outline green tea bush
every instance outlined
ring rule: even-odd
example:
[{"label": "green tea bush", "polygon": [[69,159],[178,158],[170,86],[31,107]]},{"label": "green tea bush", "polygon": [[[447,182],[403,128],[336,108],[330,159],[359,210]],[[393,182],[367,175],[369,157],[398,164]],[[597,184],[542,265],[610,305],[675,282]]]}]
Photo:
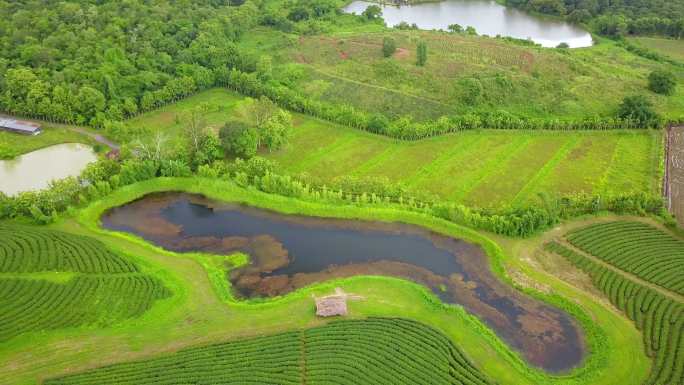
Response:
[{"label": "green tea bush", "polygon": [[[4,273],[8,275],[0,278],[0,331],[0,343],[25,333],[90,325],[106,326],[128,318],[138,317],[151,308],[156,301],[170,296],[171,292],[156,278],[140,272],[137,265],[106,248],[104,244],[91,238],[33,227],[14,225],[0,225],[0,274]],[[48,279],[51,274],[66,276],[64,280]]]},{"label": "green tea bush", "polygon": [[110,384],[124,385],[169,384],[267,383],[288,384],[416,384],[420,383],[484,385],[492,383],[480,372],[446,336],[432,328],[417,322],[404,319],[382,318],[371,318],[363,320],[338,321],[310,329],[187,349],[168,355],[147,360],[113,365],[46,381],[46,385],[89,384],[105,385]]},{"label": "green tea bush", "polygon": [[617,222],[600,223],[573,231],[566,236],[569,242],[578,248],[603,260],[620,269],[633,274],[646,281],[653,283],[683,295],[684,292],[684,242],[656,228],[644,223],[638,222],[617,221]]},{"label": "green tea bush", "polygon": [[[666,296],[659,292],[630,279],[619,273],[607,268],[556,242],[552,242],[546,245],[546,249],[564,257],[577,267],[589,274],[595,286],[603,292],[614,305],[624,312],[627,317],[634,322],[636,326],[643,334],[644,349],[647,355],[653,359],[653,367],[650,375],[644,385],[680,385],[684,383],[684,304],[670,296]],[[608,243],[619,248],[619,241],[614,239]]]}]

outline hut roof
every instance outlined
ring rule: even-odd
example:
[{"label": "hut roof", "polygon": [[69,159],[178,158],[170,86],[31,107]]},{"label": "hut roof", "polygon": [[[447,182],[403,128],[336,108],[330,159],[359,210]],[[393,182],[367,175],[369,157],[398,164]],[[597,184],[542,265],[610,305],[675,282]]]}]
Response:
[{"label": "hut roof", "polygon": [[343,316],[347,315],[347,309],[346,296],[334,295],[318,298],[315,299],[316,305],[316,316],[326,317],[339,315]]}]

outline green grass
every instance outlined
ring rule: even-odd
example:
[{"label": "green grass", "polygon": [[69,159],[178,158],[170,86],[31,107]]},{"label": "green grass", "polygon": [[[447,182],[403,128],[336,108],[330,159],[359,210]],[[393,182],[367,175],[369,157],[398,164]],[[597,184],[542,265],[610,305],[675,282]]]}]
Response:
[{"label": "green grass", "polygon": [[10,226],[0,226],[0,308],[4,309],[0,317],[0,342],[4,343],[22,334],[89,325],[108,326],[124,319],[140,316],[157,301],[172,295],[159,280],[140,272],[138,266],[108,249],[101,243],[88,238],[55,231],[14,225]]},{"label": "green grass", "polygon": [[42,133],[36,136],[24,135],[0,130],[0,159],[10,159],[23,154],[56,144],[67,143],[76,143],[93,144],[92,140],[86,136],[76,132],[74,132],[63,127],[49,126],[42,127]]},{"label": "green grass", "polygon": [[174,354],[143,361],[119,364],[45,382],[49,385],[86,384],[125,384],[138,385],[163,383],[168,384],[244,382],[291,384],[314,383],[377,384],[381,383],[408,384],[428,382],[436,384],[461,384],[485,385],[489,383],[446,336],[431,328],[416,322],[402,319],[372,318],[365,320],[336,322],[305,330],[187,349]]},{"label": "green grass", "polygon": [[268,155],[291,173],[305,173],[324,182],[343,175],[387,177],[390,181],[404,184],[415,192],[428,192],[445,199],[477,206],[497,206],[514,203],[532,202],[540,192],[558,195],[581,193],[611,194],[632,192],[659,193],[659,165],[652,160],[660,151],[659,132],[544,132],[484,130],[475,132],[466,132],[413,142],[402,142],[350,129],[321,123],[316,127],[297,127],[290,145],[285,149]]},{"label": "green grass", "polygon": [[[528,366],[488,328],[460,307],[444,305],[424,287],[407,281],[386,277],[356,277],[317,284],[276,299],[243,302],[232,299],[220,257],[195,254],[178,254],[165,251],[133,236],[101,230],[96,222],[102,212],[151,192],[172,190],[202,193],[213,199],[241,202],[287,213],[371,220],[399,221],[421,225],[438,232],[481,244],[491,258],[492,268],[500,278],[508,281],[504,272],[508,266],[519,266],[519,262],[503,252],[498,245],[477,232],[425,215],[388,208],[368,208],[352,206],[335,206],[290,199],[239,188],[229,182],[205,179],[173,179],[161,178],[123,188],[79,213],[79,222],[65,221],[55,227],[100,239],[116,250],[122,249],[157,268],[158,272],[174,293],[174,297],[161,303],[138,320],[121,324],[115,328],[86,330],[45,335],[38,339],[21,339],[0,348],[0,381],[22,384],[119,362],[148,358],[163,352],[172,352],[190,346],[213,344],[237,338],[269,334],[320,325],[322,321],[314,316],[311,295],[329,294],[335,287],[341,287],[345,292],[364,296],[364,301],[349,301],[350,318],[381,317],[402,317],[424,323],[444,333],[461,348],[470,361],[486,375],[501,384],[616,384],[639,384],[647,375],[649,364],[641,349],[640,336],[627,320],[606,309],[600,301],[544,273],[529,271],[530,276],[548,286],[552,294],[544,294],[525,288],[526,293],[560,304],[578,318],[587,334],[585,340],[591,352],[581,367],[561,376],[548,375]],[[33,358],[29,363],[21,358],[30,351]],[[561,301],[562,297],[573,298],[573,302]],[[243,255],[236,258],[244,263]]]},{"label": "green grass", "polygon": [[635,43],[640,46],[650,49],[676,60],[684,61],[684,40],[679,38],[679,40],[654,37],[634,37],[629,39],[630,41]]},{"label": "green grass", "polygon": [[[534,202],[539,192],[560,195],[584,192],[605,194],[635,192],[659,194],[660,166],[657,161],[662,150],[659,131],[564,132],[560,131],[505,131],[489,130],[469,131],[411,142],[400,141],[341,126],[299,114],[294,114],[294,133],[288,146],[280,151],[261,154],[276,161],[288,172],[294,174],[304,173],[317,180],[327,183],[342,175],[385,177],[392,182],[405,184],[412,192],[433,194],[443,199],[479,206],[499,206],[514,203]],[[186,114],[188,110],[203,103],[213,106],[206,119],[209,126],[218,127],[235,114],[235,108],[245,99],[225,89],[212,89],[132,120],[129,124],[163,131],[173,138],[178,138],[181,125],[174,117]]]},{"label": "green grass", "polygon": [[177,140],[181,137],[183,128],[187,123],[190,110],[200,107],[206,108],[208,112],[202,114],[203,121],[210,129],[217,131],[233,115],[236,105],[245,98],[224,89],[211,89],[180,101],[141,115],[126,122],[128,126],[134,129],[147,129],[152,132],[162,130],[171,141]]},{"label": "green grass", "polygon": [[[656,68],[672,69],[683,83],[684,74],[669,64],[655,62],[635,55],[606,40],[590,48],[560,50],[526,46],[491,38],[422,31],[399,31],[357,32],[353,28],[325,35],[296,38],[270,29],[258,29],[244,37],[244,48],[256,55],[273,55],[275,78],[308,95],[334,103],[353,105],[363,110],[384,113],[391,117],[409,116],[418,120],[433,119],[446,114],[461,114],[468,111],[502,110],[525,116],[546,118],[550,117],[575,118],[597,116],[613,116],[622,97],[636,93],[647,94],[661,114],[678,118],[684,108],[684,90],[680,87],[676,94],[669,97],[653,94],[647,90],[647,75]],[[384,59],[381,53],[382,39],[389,36],[396,40],[399,49],[392,59]],[[426,67],[415,66],[417,43],[420,39],[427,42],[429,52]],[[476,84],[476,94],[470,94],[467,82]]]}]

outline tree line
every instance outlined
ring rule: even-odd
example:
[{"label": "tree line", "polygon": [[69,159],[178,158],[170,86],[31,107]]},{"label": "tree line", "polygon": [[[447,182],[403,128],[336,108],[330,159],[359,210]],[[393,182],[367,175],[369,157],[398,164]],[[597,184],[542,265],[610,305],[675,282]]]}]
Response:
[{"label": "tree line", "polygon": [[506,0],[506,4],[535,12],[565,17],[572,22],[589,24],[599,33],[607,36],[642,35],[663,35],[678,39],[684,37],[684,0],[627,0],[619,1],[597,0]]},{"label": "tree line", "polygon": [[[613,117],[590,117],[582,119],[532,118],[520,117],[504,111],[473,112],[461,115],[448,115],[432,121],[415,122],[409,116],[391,120],[384,115],[364,112],[347,105],[332,104],[309,98],[274,80],[269,74],[271,62],[242,51],[239,43],[241,36],[256,25],[271,25],[282,19],[299,26],[338,22],[338,0],[300,0],[289,3],[249,0],[238,6],[227,6],[219,1],[174,2],[163,1],[154,5],[134,1],[93,3],[83,0],[60,4],[47,8],[39,0],[23,0],[14,2],[0,2],[0,13],[13,16],[0,19],[0,110],[15,115],[71,124],[84,124],[106,129],[106,134],[127,141],[136,134],[123,123],[125,119],[179,100],[200,90],[215,86],[226,86],[252,97],[265,96],[283,108],[316,116],[337,123],[397,138],[416,139],[462,130],[483,128],[506,129],[564,129],[575,130],[661,127],[666,122],[655,114],[647,101],[641,104],[637,113],[625,112]],[[421,41],[417,63],[424,64],[427,59],[427,46]],[[389,40],[384,48],[389,55],[393,50]]]}]

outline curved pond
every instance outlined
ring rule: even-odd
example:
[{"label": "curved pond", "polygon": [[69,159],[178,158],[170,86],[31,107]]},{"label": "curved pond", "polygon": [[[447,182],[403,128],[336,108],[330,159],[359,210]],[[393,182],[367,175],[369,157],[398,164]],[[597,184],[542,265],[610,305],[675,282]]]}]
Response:
[{"label": "curved pond", "polygon": [[78,176],[88,163],[96,161],[97,157],[90,146],[76,143],[68,143],[55,145],[24,154],[13,159],[0,161],[0,191],[8,195],[14,195],[20,192],[32,190],[38,190],[46,188],[52,180],[62,179],[71,176]]},{"label": "curved pond", "polygon": [[552,372],[564,371],[580,364],[584,354],[581,334],[572,319],[565,313],[521,293],[498,280],[490,271],[486,255],[479,246],[435,233],[417,226],[405,224],[321,218],[287,215],[241,205],[223,203],[184,193],[166,193],[151,195],[109,211],[100,219],[106,229],[130,232],[164,248],[180,252],[197,251],[224,254],[242,250],[251,256],[251,264],[232,270],[229,277],[237,297],[272,296],[281,295],[316,282],[356,275],[385,275],[406,278],[427,286],[445,302],[460,304],[483,320],[532,364]]},{"label": "curved pond", "polygon": [[[590,34],[577,26],[561,21],[528,14],[520,10],[504,6],[492,0],[447,0],[439,2],[432,2],[398,6],[390,5],[382,5],[383,17],[388,26],[394,26],[404,21],[410,24],[416,24],[419,28],[429,30],[436,29],[448,30],[448,26],[452,24],[458,24],[465,28],[470,25],[475,28],[478,34],[493,36],[502,35],[522,39],[529,39],[545,47],[555,47],[564,42],[572,48],[592,46],[593,42]],[[354,1],[342,9],[348,13],[361,14],[368,6],[374,4],[364,1]]]}]

